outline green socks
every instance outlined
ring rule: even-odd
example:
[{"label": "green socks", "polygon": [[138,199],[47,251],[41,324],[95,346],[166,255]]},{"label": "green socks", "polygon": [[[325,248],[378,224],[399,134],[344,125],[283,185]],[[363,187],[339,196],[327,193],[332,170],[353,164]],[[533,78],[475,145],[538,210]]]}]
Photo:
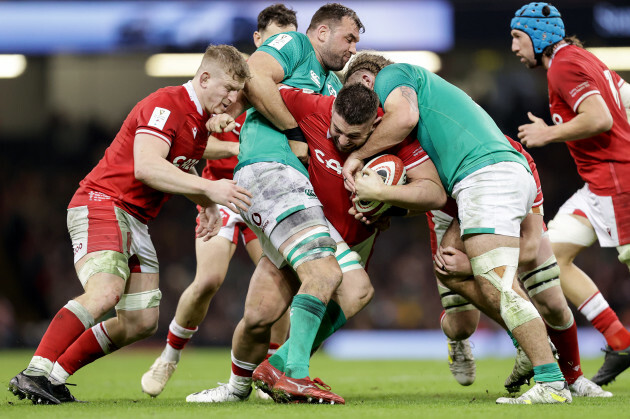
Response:
[{"label": "green socks", "polygon": [[303,378],[309,376],[309,365],[311,349],[316,335],[326,310],[326,306],[322,301],[311,295],[307,294],[299,294],[294,297],[290,312],[291,319],[290,334],[290,345],[287,351],[287,358],[285,374],[292,378]]},{"label": "green socks", "polygon": [[565,379],[557,363],[557,362],[534,366],[534,379],[537,383],[542,382],[565,381]]}]

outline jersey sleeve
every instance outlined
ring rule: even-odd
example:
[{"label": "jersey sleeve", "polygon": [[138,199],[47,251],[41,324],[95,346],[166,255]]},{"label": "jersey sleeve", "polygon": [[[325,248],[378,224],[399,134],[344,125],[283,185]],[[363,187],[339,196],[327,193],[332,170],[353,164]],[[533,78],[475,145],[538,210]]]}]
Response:
[{"label": "jersey sleeve", "polygon": [[394,154],[398,156],[402,161],[406,170],[414,168],[429,159],[427,154],[420,144],[418,140],[410,136],[404,139],[402,143],[396,146],[396,150]]},{"label": "jersey sleeve", "polygon": [[407,86],[417,91],[417,81],[414,77],[412,72],[406,70],[405,64],[391,64],[380,71],[375,80],[374,90],[378,94],[382,107],[390,93],[395,89],[401,86]]},{"label": "jersey sleeve", "polygon": [[593,94],[601,94],[596,82],[584,64],[578,61],[561,61],[554,64],[548,73],[548,82],[562,99],[577,113],[577,109],[584,99]]},{"label": "jersey sleeve", "polygon": [[306,118],[314,112],[312,111],[318,108],[318,102],[322,99],[322,95],[306,92],[302,89],[294,88],[286,86],[282,86],[279,90],[285,104],[290,113],[292,114],[298,124],[299,124]]},{"label": "jersey sleeve", "polygon": [[266,52],[276,59],[283,69],[285,79],[291,75],[298,66],[304,57],[305,41],[308,42],[308,38],[303,34],[296,32],[285,32],[270,37],[258,50]]},{"label": "jersey sleeve", "polygon": [[161,139],[171,147],[181,124],[182,119],[174,103],[167,96],[163,97],[158,96],[140,104],[140,108],[136,114],[136,134],[144,133],[152,135]]}]

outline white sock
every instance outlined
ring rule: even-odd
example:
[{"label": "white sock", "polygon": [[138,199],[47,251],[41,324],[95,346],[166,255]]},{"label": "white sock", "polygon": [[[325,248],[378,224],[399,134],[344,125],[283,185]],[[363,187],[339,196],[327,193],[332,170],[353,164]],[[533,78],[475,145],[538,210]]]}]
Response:
[{"label": "white sock", "polygon": [[180,359],[182,350],[173,348],[171,345],[167,343],[161,355],[161,358],[166,361],[178,363]]},{"label": "white sock", "polygon": [[236,375],[232,372],[231,372],[229,381],[228,386],[230,387],[230,391],[236,394],[244,396],[248,394],[250,390],[253,381],[252,377],[244,377]]},{"label": "white sock", "polygon": [[53,362],[46,358],[39,356],[34,356],[31,360],[28,366],[24,372],[25,375],[32,376],[48,376],[53,368]]},{"label": "white sock", "polygon": [[70,374],[66,372],[60,364],[56,362],[53,366],[52,372],[50,373],[49,380],[53,385],[65,384]]}]

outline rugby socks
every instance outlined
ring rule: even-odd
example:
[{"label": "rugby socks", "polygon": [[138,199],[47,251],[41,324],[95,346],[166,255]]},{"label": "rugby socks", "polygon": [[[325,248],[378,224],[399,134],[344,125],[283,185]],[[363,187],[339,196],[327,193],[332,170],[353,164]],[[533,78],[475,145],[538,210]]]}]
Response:
[{"label": "rugby socks", "polygon": [[194,329],[182,327],[176,323],[174,318],[169,325],[169,331],[167,337],[167,343],[161,355],[162,359],[169,362],[179,362],[182,350],[198,329],[196,326]]},{"label": "rugby socks", "polygon": [[119,349],[112,341],[107,332],[104,322],[101,322],[84,332],[64,353],[57,362],[62,369],[69,375],[74,374],[77,370],[90,363],[118,349]]},{"label": "rugby socks", "polygon": [[534,371],[534,379],[537,383],[540,382],[564,382],[565,380],[559,367],[557,363],[554,362],[533,367]]},{"label": "rugby socks", "polygon": [[550,338],[557,350],[558,354],[558,361],[559,367],[566,380],[569,385],[573,384],[583,373],[581,369],[577,332],[577,326],[572,315],[570,322],[564,326],[556,327],[546,324],[547,331]]},{"label": "rugby socks", "polygon": [[630,333],[619,320],[616,314],[611,308],[599,291],[585,301],[578,309],[606,339],[608,345],[611,349],[616,351],[625,349],[630,346]]},{"label": "rugby socks", "polygon": [[[346,318],[340,306],[335,301],[331,300],[328,305],[320,324],[320,326],[314,340],[311,350],[311,355],[325,340],[346,323]],[[284,371],[289,350],[291,338],[290,337],[280,348],[275,351],[274,355],[268,357],[269,361],[273,366],[281,371]]]},{"label": "rugby socks", "polygon": [[285,374],[289,377],[294,378],[306,378],[309,374],[309,367],[310,355],[316,335],[326,310],[326,306],[320,299],[308,294],[298,294],[293,299],[291,307],[290,346],[288,351]]},{"label": "rugby socks", "polygon": [[68,347],[90,327],[94,324],[94,319],[87,310],[81,304],[71,299],[54,317],[39,344],[30,363],[24,373],[31,376],[40,375],[49,375],[53,367],[53,363],[66,351]]},{"label": "rugby socks", "polygon": [[232,369],[228,385],[231,392],[244,397],[248,395],[251,388],[253,371],[256,367],[256,364],[241,361],[235,358],[233,352],[231,353]]}]

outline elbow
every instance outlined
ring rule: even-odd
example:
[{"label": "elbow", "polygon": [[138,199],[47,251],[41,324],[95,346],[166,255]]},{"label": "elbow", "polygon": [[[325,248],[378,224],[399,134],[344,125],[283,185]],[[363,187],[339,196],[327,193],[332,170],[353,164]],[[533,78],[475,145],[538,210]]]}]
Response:
[{"label": "elbow", "polygon": [[599,132],[606,132],[612,129],[613,124],[613,120],[612,115],[609,114],[608,113],[604,119],[603,117],[600,126],[601,131]]},{"label": "elbow", "polygon": [[446,205],[448,196],[444,190],[445,189],[440,188],[439,194],[436,201],[435,208],[433,209],[440,209],[444,207]]},{"label": "elbow", "polygon": [[149,179],[149,172],[146,168],[141,165],[135,164],[134,167],[134,177],[139,181],[146,184]]}]

